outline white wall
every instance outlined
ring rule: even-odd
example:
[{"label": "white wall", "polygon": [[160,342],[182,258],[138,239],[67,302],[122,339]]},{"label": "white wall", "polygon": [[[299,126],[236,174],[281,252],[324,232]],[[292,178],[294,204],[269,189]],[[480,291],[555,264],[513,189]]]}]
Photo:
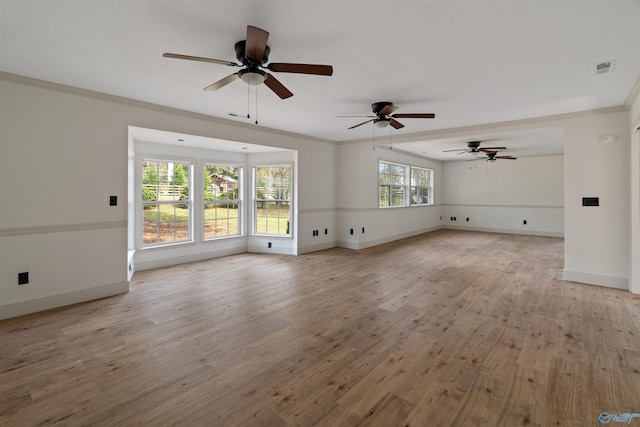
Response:
[{"label": "white wall", "polygon": [[564,188],[563,155],[554,156],[527,157],[514,160],[498,160],[492,163],[482,160],[471,162],[464,161],[448,162],[443,165],[443,203],[442,216],[445,227],[450,228],[509,233],[562,236],[564,231],[563,219],[564,215]]},{"label": "white wall", "polygon": [[[302,188],[316,186],[317,176],[324,176],[325,185],[333,189],[336,177],[333,171],[336,144],[329,142],[208,117],[0,73],[0,319],[128,291],[127,273],[128,171],[128,127],[134,126],[284,148],[299,151],[298,185]],[[317,223],[331,223],[335,217],[334,193],[320,191],[315,194],[299,194],[297,209],[321,217]],[[30,284],[17,286],[17,274],[26,271],[30,272]],[[119,206],[109,207],[109,195],[118,195]],[[297,241],[288,245],[295,254]],[[141,262],[150,261],[142,257]]]},{"label": "white wall", "polygon": [[[128,126],[135,126],[290,149],[297,152],[297,235],[291,250],[301,253],[337,245],[357,249],[442,227],[440,219],[458,199],[442,186],[444,179],[456,166],[444,167],[438,162],[360,143],[338,144],[212,118],[0,73],[0,319],[127,291],[127,222]],[[565,129],[564,192],[565,279],[628,289],[630,270],[630,134],[629,111],[595,112],[481,127],[484,133],[539,127],[560,126]],[[377,163],[379,159],[430,168],[435,170],[435,206],[382,209],[377,208]],[[584,209],[580,203],[583,196],[600,196],[601,207]],[[616,134],[617,142],[605,147],[598,141],[602,134]],[[18,287],[17,274],[28,270],[31,283]],[[490,218],[480,210],[472,213],[471,220]],[[109,195],[118,195],[119,206],[109,207]],[[558,224],[553,214],[539,223]],[[541,202],[554,208],[556,202],[541,198]],[[532,203],[515,198],[506,204]],[[319,237],[311,237],[314,229],[322,230]],[[545,195],[534,188],[529,194]],[[531,160],[530,174],[537,160]],[[640,111],[636,99],[633,110]],[[557,164],[552,173],[559,174]],[[546,224],[539,229],[549,231]],[[519,217],[505,210],[510,217]]]},{"label": "white wall", "polygon": [[[338,174],[340,178],[338,192],[339,217],[338,222],[338,245],[347,248],[360,249],[426,232],[440,228],[440,203],[442,191],[441,162],[412,156],[402,152],[379,147],[373,149],[372,143],[348,143],[340,146],[338,150]],[[382,209],[378,207],[378,162],[381,160],[412,166],[424,167],[434,170],[434,206],[414,206]],[[349,233],[352,228],[355,234]],[[364,226],[365,232],[361,232]]]},{"label": "white wall", "polygon": [[630,283],[629,288],[634,293],[640,294],[640,77],[629,100],[630,108],[629,118],[631,137],[630,162],[631,173],[630,174],[630,201],[631,205],[630,214],[631,239],[629,252],[630,264]]},{"label": "white wall", "polygon": [[[565,262],[563,279],[625,289],[629,289],[630,259],[629,255],[630,239],[630,137],[628,112],[620,111],[572,118],[565,121]],[[582,197],[600,197],[600,207],[582,207]],[[613,144],[603,145],[599,138],[603,135],[616,135],[616,140]]]},{"label": "white wall", "polygon": [[[25,85],[0,80],[0,318],[127,291],[126,269],[127,179],[127,127],[115,127],[105,118],[113,115],[112,106],[96,100]],[[18,286],[17,276],[21,272],[29,272],[29,284]],[[118,206],[109,206],[109,195],[118,195]]]}]

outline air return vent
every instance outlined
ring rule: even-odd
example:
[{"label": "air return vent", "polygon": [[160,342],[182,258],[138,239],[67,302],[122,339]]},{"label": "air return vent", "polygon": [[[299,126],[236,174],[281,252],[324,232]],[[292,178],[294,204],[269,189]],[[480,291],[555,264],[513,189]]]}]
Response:
[{"label": "air return vent", "polygon": [[606,61],[596,64],[596,68],[595,70],[596,74],[601,74],[608,73],[612,72],[615,64],[615,61],[610,60],[612,61]]}]

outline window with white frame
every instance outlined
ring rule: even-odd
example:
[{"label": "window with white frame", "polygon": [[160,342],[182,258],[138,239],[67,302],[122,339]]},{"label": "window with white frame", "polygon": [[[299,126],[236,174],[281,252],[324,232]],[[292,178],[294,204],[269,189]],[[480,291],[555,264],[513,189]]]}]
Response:
[{"label": "window with white frame", "polygon": [[427,205],[432,203],[432,171],[428,169],[409,166],[383,161],[379,161],[379,207],[397,207],[413,205]]},{"label": "window with white frame", "polygon": [[254,226],[254,234],[281,235],[290,235],[291,206],[292,186],[292,168],[288,165],[274,165],[270,166],[256,166],[253,168]]},{"label": "window with white frame", "polygon": [[210,239],[242,234],[241,225],[241,214],[242,210],[240,184],[242,173],[242,168],[238,166],[211,164],[204,164],[204,239]]},{"label": "window with white frame", "polygon": [[157,160],[143,159],[142,168],[142,204],[142,216],[143,220],[142,241],[143,246],[163,245],[167,244],[190,241],[192,240],[191,214],[192,198],[190,190],[191,170],[191,164],[187,162],[166,160]]},{"label": "window with white frame", "polygon": [[379,164],[379,207],[386,207],[403,206],[407,205],[406,200],[407,191],[406,184],[406,175],[408,168],[407,166],[380,161]]},{"label": "window with white frame", "polygon": [[432,203],[431,193],[431,170],[412,166],[410,169],[411,171],[410,196],[410,205],[427,205]]}]

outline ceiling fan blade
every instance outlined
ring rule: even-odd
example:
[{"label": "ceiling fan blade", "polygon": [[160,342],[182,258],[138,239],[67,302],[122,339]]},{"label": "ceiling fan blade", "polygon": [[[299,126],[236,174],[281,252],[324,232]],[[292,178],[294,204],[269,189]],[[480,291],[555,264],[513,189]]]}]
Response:
[{"label": "ceiling fan blade", "polygon": [[239,75],[238,73],[234,73],[208,86],[203,89],[205,91],[215,91],[221,88],[238,79],[239,79]]},{"label": "ceiling fan blade", "polygon": [[205,62],[213,63],[230,66],[235,66],[237,67],[241,65],[230,61],[221,60],[210,58],[201,57],[186,55],[170,53],[164,53],[162,57],[171,58],[189,60]]},{"label": "ceiling fan blade", "polygon": [[261,63],[269,35],[267,31],[261,29],[253,26],[247,26],[247,32],[245,50],[245,57],[256,62]]},{"label": "ceiling fan blade", "polygon": [[293,93],[288,90],[284,85],[271,75],[267,74],[264,84],[277,94],[281,99],[285,99],[293,96]]},{"label": "ceiling fan blade", "polygon": [[339,115],[341,116],[336,116],[334,117],[341,118],[347,117],[352,118],[374,118],[377,116],[367,115],[366,116],[360,115]]},{"label": "ceiling fan blade", "polygon": [[396,129],[400,129],[400,128],[404,127],[404,125],[394,119],[390,119],[390,125]]},{"label": "ceiling fan blade", "polygon": [[388,104],[390,105],[386,105],[379,113],[381,115],[389,115],[398,109],[399,107],[392,105],[394,104]]},{"label": "ceiling fan blade", "polygon": [[508,148],[504,147],[482,147],[484,148],[479,148],[478,151],[486,152],[489,151],[505,150]]},{"label": "ceiling fan blade", "polygon": [[443,152],[453,152],[455,151],[466,152],[469,150],[467,149],[454,149],[450,150],[443,150]]},{"label": "ceiling fan blade", "polygon": [[333,72],[333,67],[329,65],[300,64],[288,63],[271,63],[268,65],[268,69],[274,72],[279,72],[296,73],[303,74],[318,75],[331,76]]},{"label": "ceiling fan blade", "polygon": [[399,113],[401,114],[396,114],[391,117],[398,118],[435,118],[435,114],[429,113],[423,113],[425,114],[417,113]]},{"label": "ceiling fan blade", "polygon": [[495,156],[496,159],[510,159],[514,160],[518,158],[511,156]]},{"label": "ceiling fan blade", "polygon": [[365,124],[373,121],[375,119],[371,119],[353,126],[352,126],[347,129],[353,129],[357,127],[361,126]]}]

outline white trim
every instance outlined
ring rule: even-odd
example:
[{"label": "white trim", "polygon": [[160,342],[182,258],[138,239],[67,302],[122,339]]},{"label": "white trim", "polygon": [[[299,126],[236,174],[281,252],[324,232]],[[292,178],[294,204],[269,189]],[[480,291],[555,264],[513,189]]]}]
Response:
[{"label": "white trim", "polygon": [[443,227],[439,225],[439,226],[430,227],[409,232],[394,235],[383,238],[367,241],[362,242],[358,242],[340,241],[336,242],[337,247],[339,247],[356,250],[366,249],[367,248],[376,246],[419,235],[442,229]]},{"label": "white trim", "polygon": [[564,205],[518,205],[496,204],[443,204],[442,207],[476,207],[499,208],[525,208],[529,209],[533,208],[548,209],[564,209]]},{"label": "white trim", "polygon": [[327,242],[318,244],[310,245],[302,247],[298,247],[298,255],[315,252],[319,251],[333,248],[337,246],[336,242],[332,241],[331,242]]},{"label": "white trim", "polygon": [[640,117],[635,123],[635,127],[630,136],[630,211],[630,228],[631,232],[629,254],[630,269],[629,274],[629,290],[633,293],[640,294]]},{"label": "white trim", "polygon": [[129,292],[129,282],[118,282],[85,289],[47,296],[8,304],[0,305],[0,320],[51,309],[108,297]]},{"label": "white trim", "polygon": [[93,230],[115,228],[127,228],[127,221],[111,221],[109,222],[83,223],[73,224],[46,225],[46,226],[18,227],[8,227],[0,229],[0,237],[36,234],[68,232]]},{"label": "white trim", "polygon": [[137,260],[135,266],[135,271],[141,271],[182,264],[213,259],[226,256],[247,253],[247,249],[246,246],[240,246],[238,247],[190,254],[177,256],[172,254],[166,257],[155,257],[155,259],[143,261]]},{"label": "white trim", "polygon": [[567,281],[590,284],[619,289],[629,290],[629,280],[625,278],[599,275],[581,272],[571,271],[564,269],[562,279]]},{"label": "white trim", "polygon": [[[256,125],[221,118],[205,114],[180,109],[114,95],[89,90],[24,76],[0,71],[0,80],[21,84],[87,98],[100,100],[143,109],[151,111],[163,113],[210,122],[243,129],[244,131],[255,132]],[[337,145],[336,141],[265,127],[261,125],[260,130],[262,133],[290,138],[302,138],[303,140],[333,145]],[[140,126],[137,124],[132,124],[132,126]],[[143,125],[139,127],[147,127]],[[252,144],[256,143],[246,142]]]},{"label": "white trim", "polygon": [[532,230],[533,231],[514,229],[495,228],[485,227],[473,227],[453,225],[442,225],[444,229],[471,231],[484,232],[506,234],[529,235],[552,237],[557,237],[564,238],[564,232],[544,231],[545,230],[540,231]]},{"label": "white trim", "polygon": [[[257,162],[250,164],[251,185],[249,190],[251,194],[251,206],[246,209],[251,211],[251,229],[246,232],[253,237],[268,238],[287,238],[294,239],[294,227],[296,213],[294,208],[296,185],[294,162]],[[256,180],[256,168],[278,168],[281,167],[288,167],[290,170],[290,188],[289,211],[289,234],[281,234],[259,233],[256,231],[257,227],[256,192],[257,187]],[[253,252],[251,244],[248,251]],[[261,248],[258,246],[258,252],[261,252]]]}]

